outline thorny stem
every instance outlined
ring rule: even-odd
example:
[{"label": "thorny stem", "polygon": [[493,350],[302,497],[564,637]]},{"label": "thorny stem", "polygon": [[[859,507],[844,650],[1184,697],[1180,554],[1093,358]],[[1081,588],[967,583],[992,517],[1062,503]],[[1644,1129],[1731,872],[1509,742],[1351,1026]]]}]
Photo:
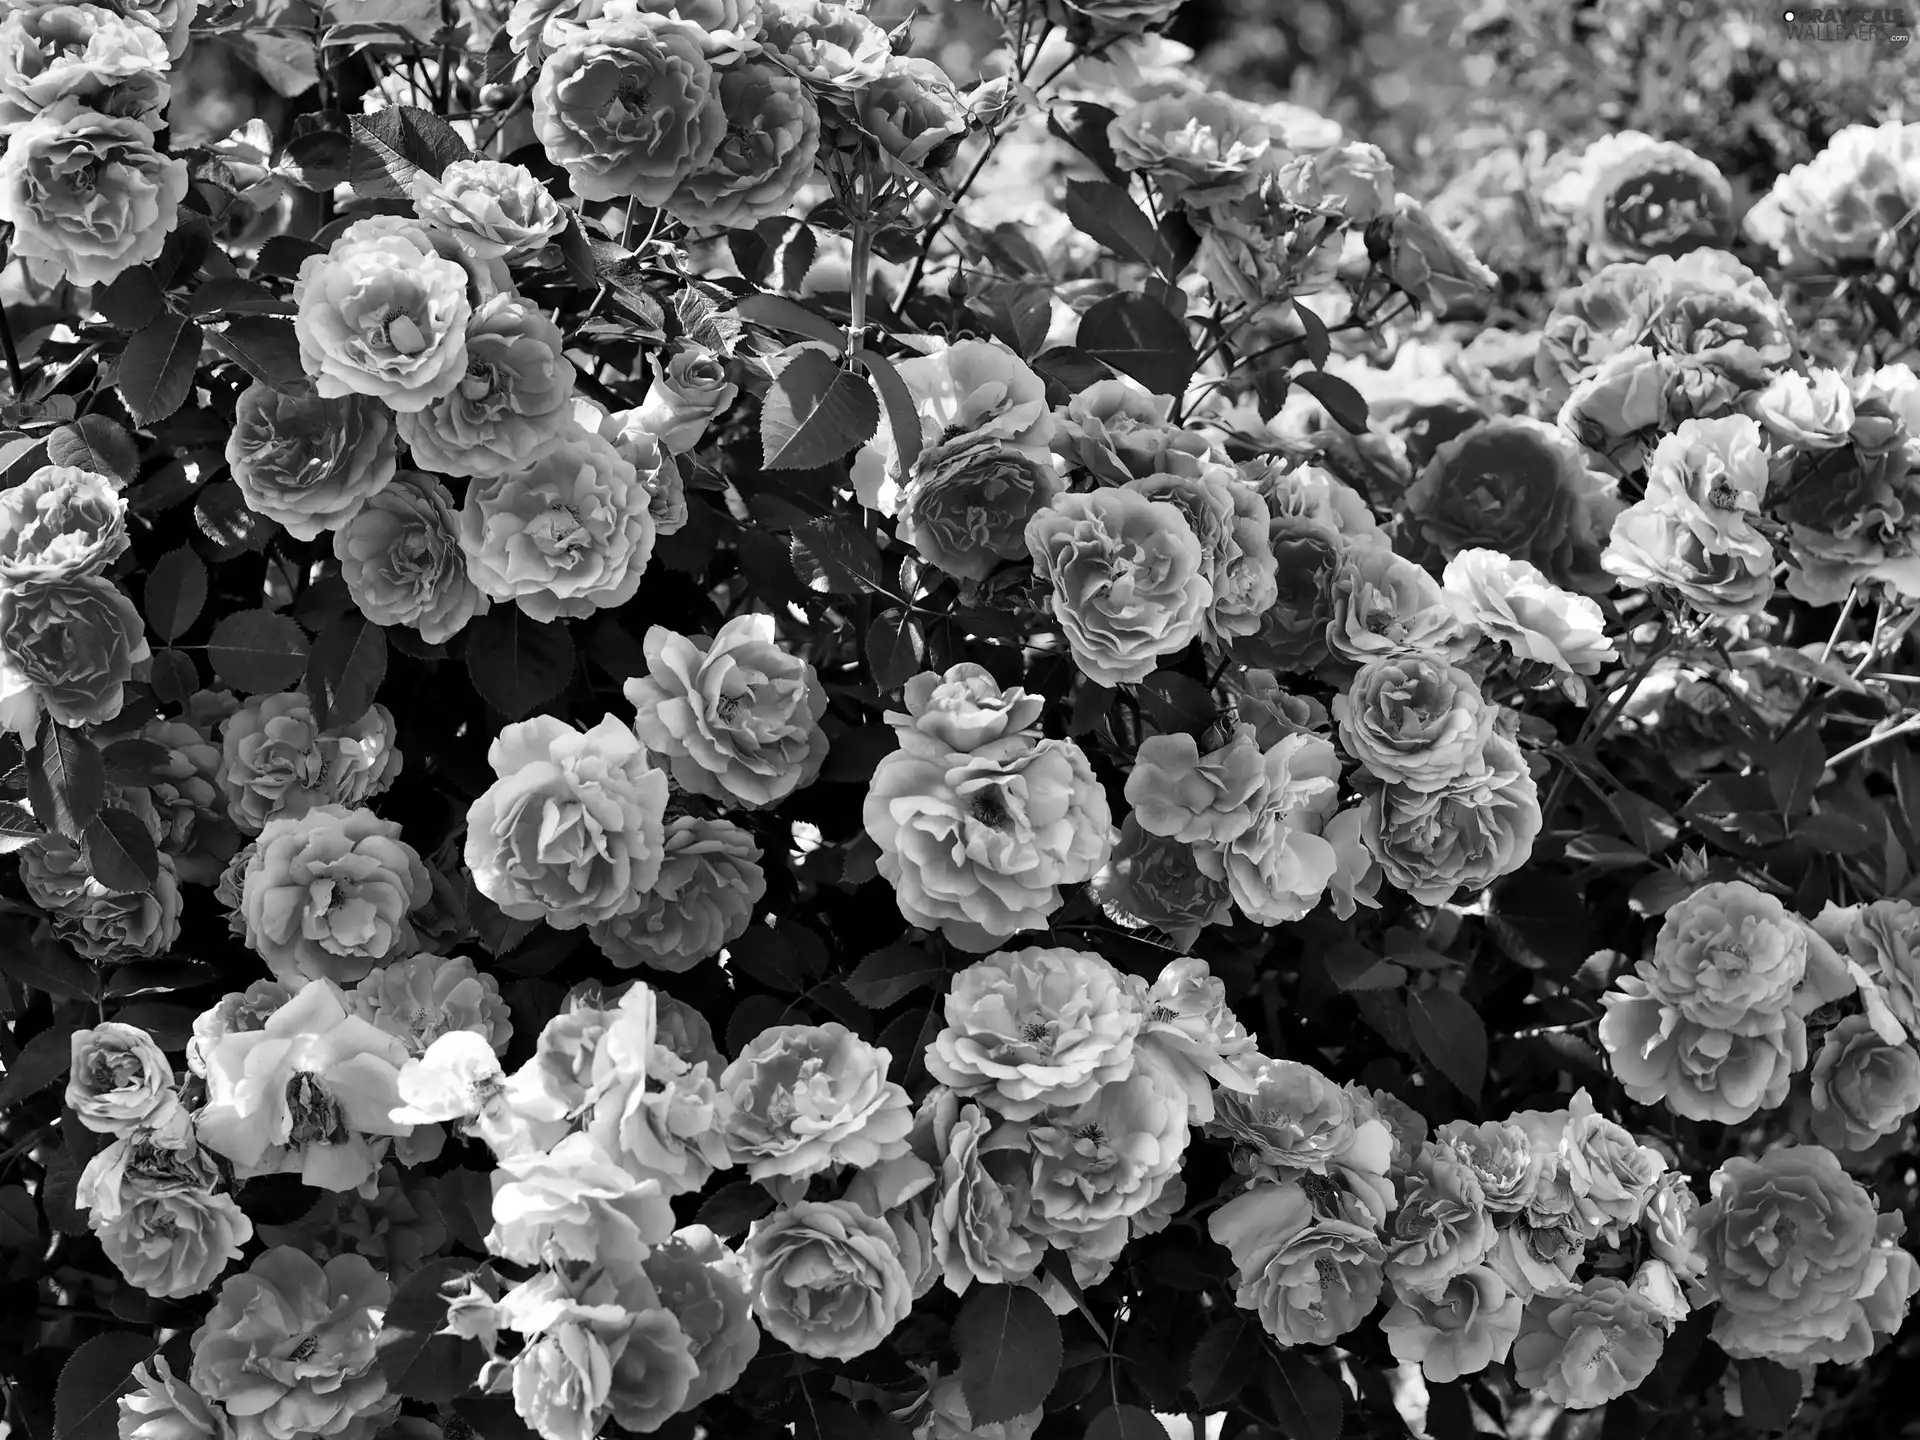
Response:
[{"label": "thorny stem", "polygon": [[[1575,745],[1597,747],[1607,731],[1624,711],[1657,663],[1670,649],[1675,637],[1670,626],[1663,620],[1660,631],[1617,695],[1590,714]],[[1562,761],[1541,807],[1543,832],[1551,830],[1558,807],[1574,774],[1574,767]]]}]

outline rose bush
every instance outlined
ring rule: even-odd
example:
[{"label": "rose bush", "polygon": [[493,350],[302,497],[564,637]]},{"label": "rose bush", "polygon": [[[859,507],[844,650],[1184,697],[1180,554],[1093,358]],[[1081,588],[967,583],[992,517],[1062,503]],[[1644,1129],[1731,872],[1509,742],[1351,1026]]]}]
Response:
[{"label": "rose bush", "polygon": [[[1288,75],[1224,87],[1182,43],[1206,17],[1163,0],[1016,0],[980,12],[815,0],[564,0],[372,6],[19,4],[0,38],[0,854],[0,1424],[38,1440],[112,1422],[124,1440],[913,1434],[915,1440],[1284,1435],[1879,1433],[1904,1407],[1919,1081],[1920,383],[1912,368],[1920,143],[1878,78],[1809,91],[1824,44],[1781,53],[1756,21],[1623,2],[1578,19],[1395,8],[1356,45],[1289,18]],[[1474,83],[1436,114],[1430,87],[1471,39]],[[1232,49],[1271,54],[1265,29],[1238,16]]]}]

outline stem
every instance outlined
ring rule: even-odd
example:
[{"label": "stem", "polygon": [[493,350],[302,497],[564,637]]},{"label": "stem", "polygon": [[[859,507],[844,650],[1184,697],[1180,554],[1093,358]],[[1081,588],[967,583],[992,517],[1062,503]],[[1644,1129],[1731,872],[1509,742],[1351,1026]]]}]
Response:
[{"label": "stem", "polygon": [[1823,648],[1820,658],[1823,664],[1829,662],[1844,627],[1859,599],[1859,591],[1856,585],[1850,589],[1833,628]]},{"label": "stem", "polygon": [[850,267],[849,319],[847,330],[847,345],[850,352],[865,346],[866,314],[869,295],[872,242],[873,236],[867,201],[867,186],[855,180],[861,203],[850,213],[852,245]]},{"label": "stem", "polygon": [[1839,751],[1826,762],[1825,773],[1832,773],[1844,762],[1888,740],[1920,730],[1920,716],[1913,716],[1890,728],[1868,737]]},{"label": "stem", "polygon": [[[1675,638],[1670,626],[1663,621],[1661,630],[1616,697],[1591,714],[1576,742],[1576,747],[1584,746],[1597,747],[1607,731],[1631,701],[1658,661],[1667,651]],[[1563,761],[1554,778],[1542,807],[1542,832],[1548,831],[1573,774],[1573,767]]]}]

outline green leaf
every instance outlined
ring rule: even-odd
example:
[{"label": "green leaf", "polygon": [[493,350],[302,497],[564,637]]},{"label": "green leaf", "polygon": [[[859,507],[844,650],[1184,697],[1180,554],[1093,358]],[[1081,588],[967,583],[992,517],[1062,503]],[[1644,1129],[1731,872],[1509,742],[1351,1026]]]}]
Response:
[{"label": "green leaf", "polygon": [[224,617],[213,629],[208,646],[209,659],[220,678],[242,694],[270,694],[288,690],[305,671],[310,647],[305,634],[291,618],[262,609],[253,609]]},{"label": "green leaf", "polygon": [[1367,403],[1351,383],[1318,369],[1292,375],[1291,381],[1316,399],[1342,428],[1353,434],[1366,434],[1369,413]]},{"label": "green leaf", "polygon": [[1095,164],[1108,180],[1120,185],[1127,184],[1128,175],[1118,164],[1109,136],[1109,128],[1116,118],[1114,110],[1091,102],[1069,102],[1052,107],[1048,116],[1048,130]]},{"label": "green leaf", "polygon": [[1738,1381],[1743,1417],[1750,1426],[1762,1431],[1782,1431],[1788,1428],[1802,1401],[1802,1385],[1798,1373],[1771,1361],[1750,1359],[1738,1362]]},{"label": "green leaf", "polygon": [[262,383],[284,394],[299,395],[306,393],[311,386],[301,364],[295,331],[291,322],[264,315],[238,315],[219,329],[207,332],[205,338],[212,348]]},{"label": "green leaf", "polygon": [[180,1004],[150,1000],[140,1000],[115,1012],[111,1019],[145,1030],[163,1050],[172,1053],[182,1052],[192,1037],[194,1023],[200,1012],[195,1008]]},{"label": "green leaf", "polygon": [[25,1043],[0,1080],[0,1113],[39,1093],[67,1075],[70,1069],[72,1024],[56,1024],[34,1036]]},{"label": "green leaf", "polygon": [[1407,972],[1404,966],[1381,959],[1356,941],[1344,940],[1323,953],[1323,962],[1329,976],[1338,988],[1348,992],[1397,988],[1406,982]]},{"label": "green leaf", "polygon": [[176,315],[164,314],[131,336],[116,370],[117,387],[134,420],[147,427],[176,412],[191,393],[204,335],[199,326]]},{"label": "green leaf", "polygon": [[128,333],[137,331],[152,323],[165,312],[165,292],[150,266],[142,265],[127,268],[107,284],[94,289],[92,307],[115,328]]},{"label": "green leaf", "polygon": [[384,1374],[393,1379],[403,1375],[437,1331],[445,1325],[448,1308],[447,1286],[458,1284],[479,1269],[479,1261],[449,1258],[432,1261],[413,1273],[397,1287],[386,1310],[383,1327],[378,1338],[378,1362]]},{"label": "green leaf", "polygon": [[1218,718],[1218,708],[1212,694],[1203,683],[1175,671],[1158,670],[1137,685],[1136,692],[1142,707],[1160,730],[1169,733],[1179,732],[1201,736]]},{"label": "green leaf", "polygon": [[384,679],[387,666],[387,644],[383,628],[369,622],[357,609],[350,609],[326,626],[315,640],[307,665],[303,686],[317,723],[324,728],[352,725],[367,713]]},{"label": "green leaf", "polygon": [[1064,206],[1066,216],[1075,227],[1121,258],[1140,261],[1164,273],[1171,269],[1172,253],[1162,233],[1141,209],[1124,186],[1108,181],[1075,180],[1068,183]]},{"label": "green leaf", "polygon": [[1282,1431],[1293,1440],[1339,1440],[1343,1424],[1344,1396],[1343,1386],[1303,1356],[1290,1351],[1280,1351],[1266,1377],[1267,1396]]},{"label": "green leaf", "polygon": [[13,802],[0,802],[0,854],[12,853],[45,836],[49,832],[22,806]]},{"label": "green leaf", "polygon": [[50,829],[78,842],[105,800],[105,772],[100,752],[84,733],[57,724],[50,715],[43,715],[37,740],[26,756],[29,795],[36,818]]},{"label": "green leaf", "polygon": [[105,415],[87,414],[78,417],[72,424],[58,428],[47,437],[47,460],[49,464],[74,467],[127,482],[133,479],[138,467],[138,448],[134,438],[121,426]]},{"label": "green leaf", "polygon": [[145,821],[124,808],[104,807],[85,829],[85,847],[89,869],[97,881],[116,894],[152,893],[160,872],[158,853]]},{"label": "green leaf", "polygon": [[146,617],[156,634],[168,642],[175,641],[193,625],[203,609],[208,593],[208,574],[204,562],[191,550],[183,546],[168,552],[157,561],[146,579],[143,598]]},{"label": "green leaf", "polygon": [[1117,1404],[1100,1411],[1085,1431],[1085,1440],[1171,1440],[1169,1433],[1159,1419],[1150,1411],[1134,1405]]},{"label": "green leaf", "polygon": [[1326,324],[1320,317],[1297,298],[1292,301],[1294,311],[1304,329],[1307,356],[1316,371],[1323,370],[1331,355],[1331,340]]},{"label": "green leaf", "polygon": [[204,282],[195,290],[187,307],[195,319],[217,319],[223,316],[243,315],[291,315],[294,309],[291,303],[257,282],[234,276],[217,276]]},{"label": "green leaf", "polygon": [[1145,294],[1127,292],[1113,295],[1097,303],[1082,316],[1075,343],[1079,350],[1136,379],[1158,393],[1176,397],[1183,395],[1199,361],[1183,320]]},{"label": "green leaf", "polygon": [[734,310],[740,318],[768,329],[802,336],[828,345],[837,353],[845,349],[846,337],[842,328],[796,301],[772,294],[758,293],[741,298]]},{"label": "green leaf", "polygon": [[577,657],[573,641],[565,624],[537,622],[524,614],[517,605],[507,603],[470,622],[464,633],[463,653],[475,689],[487,703],[509,720],[518,720],[561,693],[573,677]]},{"label": "green leaf", "polygon": [[769,388],[762,405],[761,434],[765,469],[815,469],[847,454],[872,437],[879,423],[879,404],[869,380],[844,369],[818,350],[803,350],[795,353]]},{"label": "green leaf", "polygon": [[845,981],[847,988],[860,1003],[875,1009],[885,1009],[922,987],[945,988],[946,971],[939,961],[922,949],[904,940],[867,955]]},{"label": "green leaf", "polygon": [[167,704],[184,706],[193,693],[199,688],[199,672],[191,656],[180,650],[170,648],[154,651],[150,680],[157,698]]},{"label": "green leaf", "polygon": [[695,1223],[707,1226],[718,1236],[729,1239],[745,1233],[754,1221],[772,1213],[775,1207],[772,1197],[758,1184],[743,1180],[728,1183],[703,1202],[694,1217]]},{"label": "green leaf", "polygon": [[1765,772],[1774,799],[1784,817],[1790,821],[1809,809],[1826,765],[1826,752],[1819,739],[1816,724],[1806,724],[1789,733],[1787,737],[1771,748],[1766,760]]},{"label": "green leaf", "polygon": [[153,1355],[159,1344],[159,1335],[142,1335],[122,1330],[93,1337],[75,1350],[60,1372],[55,1401],[54,1440],[118,1440],[118,1397],[133,1388],[133,1369]]},{"label": "green leaf", "polygon": [[1261,1329],[1256,1321],[1244,1314],[1234,1314],[1221,1319],[1208,1329],[1194,1348],[1189,1367],[1189,1385],[1202,1410],[1211,1411],[1221,1409],[1259,1373],[1264,1351]]},{"label": "green leaf", "polygon": [[1474,1104],[1479,1104],[1487,1064],[1487,1037],[1484,1022],[1469,1002],[1451,990],[1433,988],[1411,993],[1408,997],[1408,1018],[1416,1043],[1429,1061]]},{"label": "green leaf", "polygon": [[436,180],[452,162],[471,158],[471,150],[448,122],[429,111],[409,106],[390,106],[372,115],[352,117],[353,141],[348,177],[356,194],[370,198],[409,198],[411,180],[422,171]]},{"label": "green leaf", "polygon": [[851,516],[839,515],[816,519],[794,527],[790,544],[790,554],[794,571],[809,589],[820,594],[859,594],[866,590],[884,590],[886,583],[878,549]]},{"label": "green leaf", "polygon": [[970,1290],[953,1325],[952,1340],[958,1355],[962,1391],[971,1420],[978,1426],[1009,1420],[1041,1406],[1059,1376],[1064,1344],[1058,1320],[1035,1292],[1021,1286],[991,1285]]},{"label": "green leaf", "polygon": [[852,357],[866,367],[882,399],[895,447],[895,463],[903,476],[911,471],[920,454],[923,438],[918,410],[910,390],[891,361],[873,350],[861,349]]},{"label": "green leaf", "polygon": [[926,651],[926,638],[919,620],[896,606],[875,617],[867,633],[866,646],[870,670],[875,687],[884,694],[896,691],[922,669]]}]

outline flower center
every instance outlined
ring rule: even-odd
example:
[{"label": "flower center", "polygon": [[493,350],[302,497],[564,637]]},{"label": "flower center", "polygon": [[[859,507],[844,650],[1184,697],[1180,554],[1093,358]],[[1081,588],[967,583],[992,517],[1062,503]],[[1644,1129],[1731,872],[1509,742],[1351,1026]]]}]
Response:
[{"label": "flower center", "polygon": [[1048,1021],[1028,1021],[1022,1028],[1021,1037],[1026,1043],[1038,1046],[1046,1043],[1052,1038],[1053,1028]]},{"label": "flower center", "polygon": [[981,824],[996,830],[1003,828],[1009,823],[1011,816],[1003,797],[997,789],[989,787],[981,790],[972,798],[969,809],[971,816]]},{"label": "flower center", "polygon": [[286,1101],[290,1118],[288,1146],[297,1149],[316,1144],[343,1143],[348,1139],[348,1131],[338,1104],[312,1072],[300,1072],[289,1081],[286,1088]]},{"label": "flower center", "polygon": [[1169,1007],[1157,1004],[1149,1014],[1149,1023],[1158,1024],[1174,1024],[1178,1017],[1176,1012]]},{"label": "flower center", "polygon": [[304,1361],[310,1358],[318,1351],[318,1339],[311,1335],[305,1335],[299,1341],[291,1352],[289,1358],[295,1361]]}]

